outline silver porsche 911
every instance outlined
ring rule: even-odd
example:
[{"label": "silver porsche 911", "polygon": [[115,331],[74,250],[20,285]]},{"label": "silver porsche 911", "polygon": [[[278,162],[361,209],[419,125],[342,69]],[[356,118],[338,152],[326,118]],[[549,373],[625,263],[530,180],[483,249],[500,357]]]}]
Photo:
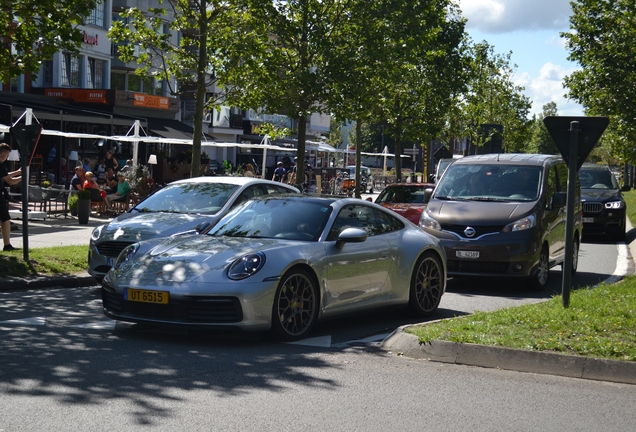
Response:
[{"label": "silver porsche 911", "polygon": [[187,234],[135,243],[124,249],[102,283],[103,310],[107,316],[122,321],[198,327],[234,327],[249,331],[271,330],[281,340],[295,340],[306,337],[319,318],[384,305],[407,305],[418,316],[427,316],[436,311],[446,286],[446,256],[438,241],[401,216],[368,201],[330,197],[291,195],[273,195],[250,200],[235,208],[211,228],[199,227],[199,234]]}]

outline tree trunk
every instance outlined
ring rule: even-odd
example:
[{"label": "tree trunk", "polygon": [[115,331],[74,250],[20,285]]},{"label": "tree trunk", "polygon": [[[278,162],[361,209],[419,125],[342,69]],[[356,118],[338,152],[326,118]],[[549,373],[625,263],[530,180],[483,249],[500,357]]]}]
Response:
[{"label": "tree trunk", "polygon": [[193,141],[191,167],[191,177],[198,177],[200,174],[200,165],[202,130],[202,122],[204,110],[206,91],[206,81],[208,57],[207,52],[208,28],[207,16],[208,0],[200,0],[199,5],[199,26],[200,30],[199,43],[199,53],[197,69],[196,89],[195,100],[195,109],[193,123]]}]

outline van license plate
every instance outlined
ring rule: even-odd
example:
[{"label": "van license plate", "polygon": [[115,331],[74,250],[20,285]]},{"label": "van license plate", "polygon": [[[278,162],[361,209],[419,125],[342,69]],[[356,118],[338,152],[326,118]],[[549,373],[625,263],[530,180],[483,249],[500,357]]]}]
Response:
[{"label": "van license plate", "polygon": [[477,259],[480,255],[480,251],[456,251],[456,257],[461,258]]}]

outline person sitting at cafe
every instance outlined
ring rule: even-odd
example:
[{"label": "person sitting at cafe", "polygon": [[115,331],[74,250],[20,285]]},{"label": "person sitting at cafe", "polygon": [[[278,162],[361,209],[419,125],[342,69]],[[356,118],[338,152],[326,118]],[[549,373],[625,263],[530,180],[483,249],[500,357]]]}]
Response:
[{"label": "person sitting at cafe", "polygon": [[105,203],[108,209],[112,209],[112,201],[120,201],[125,200],[130,190],[130,186],[125,177],[123,173],[118,173],[117,177],[118,179],[117,191],[115,193],[109,194],[105,197]]},{"label": "person sitting at cafe", "polygon": [[107,168],[105,174],[105,179],[104,190],[109,194],[110,194],[114,193],[117,189],[118,182],[117,177],[116,177],[112,168]]},{"label": "person sitting at cafe", "polygon": [[85,178],[85,172],[83,166],[79,165],[75,167],[75,175],[72,177],[71,182],[71,189],[76,191],[79,190],[83,190],[84,186]]},{"label": "person sitting at cafe", "polygon": [[95,178],[93,173],[89,171],[90,172],[86,172],[85,177],[86,179],[83,186],[85,190],[94,189],[99,191],[99,200],[96,199],[96,197],[91,196],[91,201],[97,205],[97,211],[101,213],[104,211],[103,204],[104,199],[107,195],[105,191],[101,190]]}]

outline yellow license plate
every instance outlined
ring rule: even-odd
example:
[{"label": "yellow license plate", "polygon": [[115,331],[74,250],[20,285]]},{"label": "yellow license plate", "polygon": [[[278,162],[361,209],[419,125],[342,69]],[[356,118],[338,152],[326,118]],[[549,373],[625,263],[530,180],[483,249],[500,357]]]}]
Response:
[{"label": "yellow license plate", "polygon": [[169,303],[169,292],[159,291],[144,290],[134,289],[129,288],[124,290],[124,299],[130,301],[142,302],[146,303],[165,304]]}]

